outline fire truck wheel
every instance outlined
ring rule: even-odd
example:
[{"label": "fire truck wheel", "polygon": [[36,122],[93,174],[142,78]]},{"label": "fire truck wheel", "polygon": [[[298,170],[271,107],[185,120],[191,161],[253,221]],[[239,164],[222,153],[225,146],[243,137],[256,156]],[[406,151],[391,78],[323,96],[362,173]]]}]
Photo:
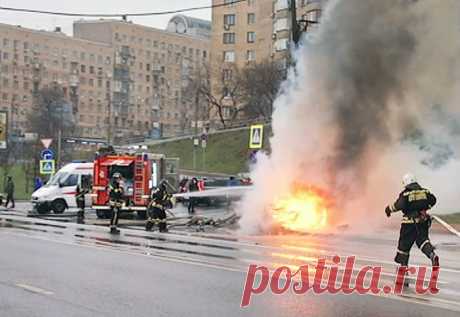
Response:
[{"label": "fire truck wheel", "polygon": [[138,219],[145,220],[147,219],[147,213],[144,209],[143,211],[137,211],[137,213]]},{"label": "fire truck wheel", "polygon": [[56,199],[58,200],[53,201],[52,205],[52,209],[55,214],[61,214],[64,212],[67,207],[67,205],[65,201],[61,199]]}]

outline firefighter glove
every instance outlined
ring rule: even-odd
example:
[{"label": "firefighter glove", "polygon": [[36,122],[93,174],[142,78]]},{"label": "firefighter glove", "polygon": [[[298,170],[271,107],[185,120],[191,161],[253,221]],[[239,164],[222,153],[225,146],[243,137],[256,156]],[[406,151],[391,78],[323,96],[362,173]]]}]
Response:
[{"label": "firefighter glove", "polygon": [[388,218],[389,217],[391,216],[391,210],[389,206],[388,205],[385,209],[385,212]]}]

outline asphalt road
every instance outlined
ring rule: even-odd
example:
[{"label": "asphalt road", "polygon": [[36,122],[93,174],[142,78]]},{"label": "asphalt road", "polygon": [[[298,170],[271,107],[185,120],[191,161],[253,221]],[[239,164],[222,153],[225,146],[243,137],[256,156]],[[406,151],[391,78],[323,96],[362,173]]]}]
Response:
[{"label": "asphalt road", "polygon": [[[334,255],[357,255],[360,265],[382,265],[389,280],[394,269],[392,261],[395,239],[393,232],[382,232],[368,236],[320,236],[262,236],[254,237],[178,231],[167,234],[147,233],[139,229],[124,229],[119,237],[110,236],[105,227],[25,217],[21,212],[0,213],[0,316],[375,316],[460,316],[460,278],[460,241],[454,236],[436,235],[431,238],[437,243],[443,266],[439,280],[440,293],[436,295],[416,295],[410,292],[404,295],[316,295],[309,293],[300,296],[289,293],[282,295],[273,295],[268,291],[254,297],[249,308],[239,308],[248,265],[252,263],[274,268],[278,265],[296,266],[310,262],[316,258]],[[426,260],[414,249],[413,264],[426,264]]]}]

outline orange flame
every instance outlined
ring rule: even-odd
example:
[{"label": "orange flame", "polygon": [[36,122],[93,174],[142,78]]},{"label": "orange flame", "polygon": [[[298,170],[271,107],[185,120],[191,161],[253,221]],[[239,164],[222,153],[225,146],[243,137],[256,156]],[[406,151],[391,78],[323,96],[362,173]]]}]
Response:
[{"label": "orange flame", "polygon": [[295,185],[293,190],[290,194],[275,201],[272,210],[272,216],[275,222],[285,229],[296,231],[305,232],[318,231],[327,226],[328,220],[328,215],[332,204],[330,199],[326,194],[326,193],[314,187],[299,185]]}]

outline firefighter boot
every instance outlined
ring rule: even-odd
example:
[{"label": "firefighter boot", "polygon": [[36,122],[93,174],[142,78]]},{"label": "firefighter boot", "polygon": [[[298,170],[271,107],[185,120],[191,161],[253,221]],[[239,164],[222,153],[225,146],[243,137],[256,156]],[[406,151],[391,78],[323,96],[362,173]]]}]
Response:
[{"label": "firefighter boot", "polygon": [[421,251],[431,260],[433,268],[434,267],[439,267],[439,256],[434,252],[435,248],[428,239],[422,244],[421,248]]},{"label": "firefighter boot", "polygon": [[120,230],[115,226],[111,226],[110,231],[111,234],[120,234]]},{"label": "firefighter boot", "polygon": [[438,267],[440,266],[439,261],[439,256],[434,252],[432,252],[430,256],[430,258],[432,262],[432,266],[434,267]]},{"label": "firefighter boot", "polygon": [[84,211],[80,209],[77,213],[77,224],[84,224]]},{"label": "firefighter boot", "polygon": [[146,231],[151,231],[153,227],[154,223],[153,225],[153,222],[151,218],[149,218],[146,223],[145,228]]},{"label": "firefighter boot", "polygon": [[161,220],[159,223],[159,230],[161,233],[165,233],[168,232],[167,225],[165,220]]}]

